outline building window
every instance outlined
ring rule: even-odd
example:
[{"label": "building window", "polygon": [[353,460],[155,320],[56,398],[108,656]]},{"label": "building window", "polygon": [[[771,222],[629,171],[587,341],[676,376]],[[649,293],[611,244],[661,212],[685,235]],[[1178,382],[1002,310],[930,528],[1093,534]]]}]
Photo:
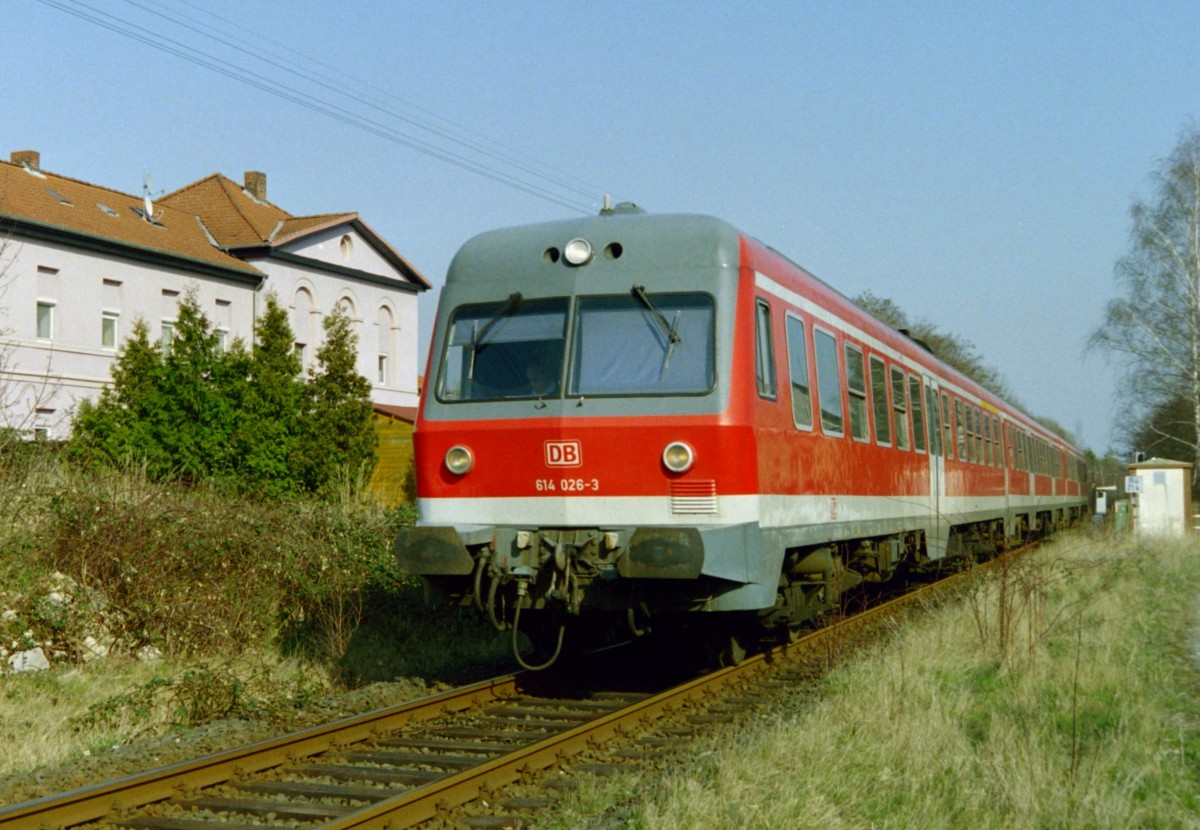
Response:
[{"label": "building window", "polygon": [[300,361],[302,368],[304,363],[305,357],[306,344],[301,342],[294,342],[293,351],[296,357]]},{"label": "building window", "polygon": [[53,329],[53,313],[55,305],[54,301],[42,300],[37,301],[36,324],[36,335],[39,340],[51,340]]},{"label": "building window", "polygon": [[377,385],[387,385],[388,358],[387,354],[379,354],[377,360]]},{"label": "building window", "polygon": [[101,344],[102,348],[106,350],[116,350],[119,337],[118,323],[119,317],[119,313],[114,311],[102,311]]},{"label": "building window", "polygon": [[226,352],[228,339],[228,331],[222,328],[218,328],[214,330],[215,343],[217,354],[223,354]]},{"label": "building window", "polygon": [[163,320],[161,326],[161,347],[163,354],[170,354],[174,338],[174,320]]},{"label": "building window", "polygon": [[344,262],[348,262],[352,261],[354,252],[354,242],[351,236],[347,234],[342,236],[339,244],[341,256]]}]

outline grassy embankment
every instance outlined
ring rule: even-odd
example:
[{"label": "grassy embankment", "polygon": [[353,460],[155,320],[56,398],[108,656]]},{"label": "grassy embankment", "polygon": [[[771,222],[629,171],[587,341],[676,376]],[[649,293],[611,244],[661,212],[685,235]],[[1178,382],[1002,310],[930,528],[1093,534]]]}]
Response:
[{"label": "grassy embankment", "polygon": [[[250,719],[285,724],[329,696],[374,681],[411,680],[414,690],[486,676],[507,665],[507,649],[470,613],[426,610],[418,581],[395,573],[391,551],[396,529],[411,520],[412,508],[389,511],[347,499],[341,504],[232,499],[216,490],[155,485],[136,473],[100,475],[81,471],[36,445],[0,452],[0,647],[14,652],[41,645],[54,665],[49,672],[0,675],[0,777],[219,719]],[[109,651],[102,659],[92,653],[97,647]]]},{"label": "grassy embankment", "polygon": [[920,615],[777,710],[765,712],[753,727],[714,738],[683,768],[658,781],[597,781],[583,788],[559,815],[558,827],[694,828],[1167,828],[1200,825],[1200,541],[1157,543],[1079,534],[1066,536],[1007,569],[975,577],[961,599]]}]

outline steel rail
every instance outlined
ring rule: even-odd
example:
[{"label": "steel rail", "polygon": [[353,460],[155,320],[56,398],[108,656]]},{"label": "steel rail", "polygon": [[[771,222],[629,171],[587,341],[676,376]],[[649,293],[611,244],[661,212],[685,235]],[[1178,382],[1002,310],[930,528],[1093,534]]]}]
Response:
[{"label": "steel rail", "polygon": [[[946,591],[973,572],[970,568],[881,603],[748,658],[736,666],[722,668],[471,767],[375,803],[319,825],[322,830],[400,830],[440,816],[484,794],[494,792],[530,773],[565,763],[570,756],[599,745],[636,725],[645,725],[725,689],[791,663],[818,644],[885,617],[931,593]],[[193,795],[197,791],[379,736],[408,724],[443,717],[507,697],[518,697],[521,673],[504,676],[200,758],[0,809],[0,827],[4,830],[56,830],[101,820],[120,825],[124,813],[156,802]],[[993,566],[1021,554],[1023,547],[985,563]]]},{"label": "steel rail", "polygon": [[98,820],[187,792],[227,782],[237,776],[258,772],[350,743],[370,738],[373,734],[394,729],[404,724],[438,717],[514,693],[518,675],[508,675],[274,738],[107,782],[37,799],[0,809],[0,828],[7,830],[56,830]]}]

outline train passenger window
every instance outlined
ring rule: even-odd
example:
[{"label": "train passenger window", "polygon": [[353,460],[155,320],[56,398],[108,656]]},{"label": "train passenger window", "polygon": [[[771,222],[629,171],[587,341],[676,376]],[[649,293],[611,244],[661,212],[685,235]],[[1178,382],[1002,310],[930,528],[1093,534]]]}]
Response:
[{"label": "train passenger window", "polygon": [[813,424],[808,361],[804,324],[802,320],[789,314],[785,319],[785,330],[787,342],[789,372],[791,389],[793,420],[796,427],[803,429],[811,429]]},{"label": "train passenger window", "polygon": [[886,446],[891,444],[890,411],[888,401],[888,392],[886,368],[882,360],[872,355],[870,359],[871,383],[871,391],[877,443]]},{"label": "train passenger window", "polygon": [[943,431],[943,447],[946,455],[950,458],[954,458],[954,449],[955,445],[952,428],[951,415],[951,410],[947,393],[943,391],[941,394],[941,419]]},{"label": "train passenger window", "polygon": [[954,402],[954,417],[957,442],[957,454],[958,460],[963,461],[967,460],[967,439],[965,423],[963,402],[957,398]]},{"label": "train passenger window", "polygon": [[775,362],[771,323],[770,309],[766,302],[759,300],[756,304],[755,331],[756,343],[756,369],[757,389],[759,396],[774,400],[777,392]]},{"label": "train passenger window", "polygon": [[851,435],[855,440],[864,441],[869,440],[869,431],[866,396],[866,381],[863,354],[857,347],[847,343],[845,349],[850,431]]},{"label": "train passenger window", "polygon": [[647,294],[643,291],[624,295],[583,297],[578,300],[574,330],[568,393],[573,396],[702,394],[712,389],[715,379],[715,318],[713,297],[703,294]]},{"label": "train passenger window", "polygon": [[930,386],[926,386],[926,404],[929,420],[930,451],[932,455],[939,456],[943,455],[943,448],[941,436],[942,423],[936,391]]},{"label": "train passenger window", "polygon": [[[972,463],[976,461],[975,444],[975,416],[974,409],[971,405],[967,404],[965,408],[965,423],[964,430],[966,437],[967,460]],[[962,408],[958,411],[962,414]]]},{"label": "train passenger window", "polygon": [[983,429],[983,463],[991,467],[993,463],[993,448],[992,443],[991,420],[990,416],[984,412],[982,423]]},{"label": "train passenger window", "polygon": [[1002,442],[1003,436],[999,416],[993,414],[992,418],[993,426],[993,435],[995,443],[993,457],[995,466],[1000,467],[1004,466],[1004,448]]},{"label": "train passenger window", "polygon": [[926,435],[924,419],[922,388],[920,379],[915,376],[909,376],[908,381],[912,412],[912,429],[914,449],[918,452],[926,452]]},{"label": "train passenger window", "polygon": [[[560,396],[568,305],[567,298],[522,300],[520,294],[513,294],[508,299],[494,303],[465,305],[453,310],[437,385],[437,396],[440,401],[457,402]],[[532,377],[535,373],[542,382],[541,388],[534,390]]]},{"label": "train passenger window", "polygon": [[814,328],[814,345],[817,373],[817,388],[822,431],[828,434],[839,436],[843,434],[843,409],[841,384],[835,336]]},{"label": "train passenger window", "polygon": [[892,399],[894,414],[895,438],[896,447],[901,450],[907,450],[909,446],[908,437],[907,402],[904,375],[900,369],[892,366],[891,370],[892,390]]},{"label": "train passenger window", "polygon": [[983,414],[977,406],[974,410],[974,416],[976,450],[975,457],[979,464],[984,464],[983,431],[982,424]]}]

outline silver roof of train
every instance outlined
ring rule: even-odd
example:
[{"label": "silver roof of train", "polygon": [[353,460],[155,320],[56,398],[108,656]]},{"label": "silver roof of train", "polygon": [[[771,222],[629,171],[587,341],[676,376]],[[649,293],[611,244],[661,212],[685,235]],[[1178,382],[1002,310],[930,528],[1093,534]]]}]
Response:
[{"label": "silver roof of train", "polygon": [[[686,214],[648,214],[634,207],[620,206],[597,215],[498,229],[483,233],[467,241],[454,256],[447,277],[447,286],[462,280],[521,278],[528,279],[540,272],[550,278],[568,271],[572,276],[632,269],[681,271],[698,268],[738,268],[740,257],[740,232],[730,224],[710,216]],[[573,240],[584,240],[590,247],[591,255],[584,263],[571,263],[567,248]]]}]

